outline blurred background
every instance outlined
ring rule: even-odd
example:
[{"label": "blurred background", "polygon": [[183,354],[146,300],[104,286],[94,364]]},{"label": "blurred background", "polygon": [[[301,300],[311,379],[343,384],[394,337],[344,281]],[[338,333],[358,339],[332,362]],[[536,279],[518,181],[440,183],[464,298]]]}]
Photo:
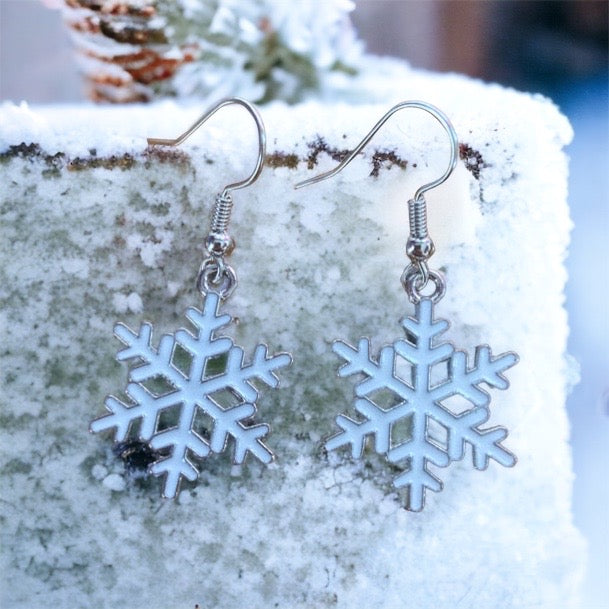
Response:
[{"label": "blurred background", "polygon": [[[405,58],[415,67],[439,71],[454,71],[551,97],[570,119],[576,135],[568,150],[570,157],[570,203],[574,227],[567,265],[569,273],[566,304],[570,318],[569,352],[581,366],[581,382],[573,389],[568,402],[575,475],[573,503],[576,524],[588,540],[590,553],[585,589],[585,609],[609,608],[609,311],[607,306],[609,243],[609,113],[608,84],[608,2],[604,0],[443,0],[358,0],[351,16],[357,31],[371,53]],[[78,74],[72,47],[59,12],[48,10],[39,0],[0,0],[0,99],[36,103],[74,102],[86,100],[82,81]]]}]

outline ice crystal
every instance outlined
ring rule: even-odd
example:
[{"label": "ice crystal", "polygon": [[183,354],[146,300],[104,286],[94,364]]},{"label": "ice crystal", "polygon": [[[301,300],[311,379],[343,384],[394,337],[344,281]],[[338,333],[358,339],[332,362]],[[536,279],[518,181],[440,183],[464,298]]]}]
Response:
[{"label": "ice crystal", "polygon": [[[507,430],[500,426],[484,429],[479,428],[489,417],[490,395],[479,386],[483,383],[498,389],[506,389],[510,385],[501,372],[516,364],[519,356],[509,351],[494,358],[486,345],[476,347],[474,365],[468,368],[467,353],[455,349],[449,341],[438,342],[437,338],[449,328],[449,322],[433,318],[433,302],[425,297],[416,307],[416,316],[405,318],[402,322],[407,337],[381,349],[378,359],[371,357],[369,340],[363,337],[356,348],[337,340],[332,349],[347,362],[338,372],[341,377],[362,373],[366,377],[356,384],[354,408],[361,416],[357,421],[341,414],[335,419],[342,431],[328,439],[325,445],[328,450],[350,445],[352,458],[359,459],[363,455],[366,439],[372,435],[376,453],[384,454],[390,463],[407,463],[407,468],[392,481],[396,487],[407,487],[407,509],[419,512],[424,506],[426,489],[440,492],[443,483],[429,469],[429,464],[444,467],[464,456],[466,444],[472,447],[474,468],[481,470],[486,469],[490,458],[505,466],[514,466],[516,458],[499,443],[507,436]],[[455,396],[463,397],[468,407],[457,413],[450,409],[450,402]],[[398,421],[403,421],[407,437],[397,444],[394,439]],[[389,405],[379,404],[388,393],[394,401]],[[436,377],[444,364],[447,373]]]},{"label": "ice crystal", "polygon": [[[234,463],[243,463],[248,452],[264,463],[269,463],[274,456],[261,440],[270,431],[267,424],[251,425],[256,409],[255,403],[259,393],[253,382],[255,378],[275,388],[279,381],[274,371],[291,364],[291,356],[284,352],[268,358],[266,344],[257,345],[252,363],[244,365],[244,351],[226,336],[215,337],[214,332],[230,323],[230,315],[218,315],[219,296],[210,292],[205,298],[203,310],[192,307],[186,311],[186,316],[197,330],[195,335],[184,329],[162,336],[157,350],[151,345],[152,324],[142,323],[137,333],[119,322],[113,332],[126,346],[116,354],[119,361],[138,360],[142,363],[131,369],[126,393],[132,403],[126,403],[111,395],[106,398],[105,405],[109,413],[91,422],[92,433],[115,428],[115,442],[124,442],[128,437],[132,423],[140,421],[139,440],[148,443],[154,451],[171,451],[150,465],[149,471],[156,476],[166,474],[163,487],[163,497],[176,497],[182,476],[191,481],[197,480],[198,470],[190,454],[201,458],[225,450],[230,435],[234,441]],[[179,408],[177,423],[169,428],[161,428],[160,423],[163,413],[175,407]],[[198,418],[202,413],[212,422],[208,439],[199,431]],[[163,382],[165,391],[152,390],[150,385],[159,386],[159,379]],[[189,364],[185,366],[182,361],[186,353]],[[226,398],[226,391],[231,398],[227,405]]]}]

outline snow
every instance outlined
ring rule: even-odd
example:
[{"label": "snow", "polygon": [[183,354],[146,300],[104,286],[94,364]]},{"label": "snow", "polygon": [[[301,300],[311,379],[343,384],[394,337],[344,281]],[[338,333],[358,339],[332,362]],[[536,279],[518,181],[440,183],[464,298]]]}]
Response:
[{"label": "snow", "polygon": [[132,292],[130,294],[126,295],[119,293],[113,294],[112,301],[116,312],[120,314],[126,313],[128,311],[135,313],[139,313],[143,312],[143,302],[139,294]]},{"label": "snow", "polygon": [[126,482],[123,476],[113,473],[104,478],[102,482],[103,486],[113,491],[118,492],[123,492],[126,488]]},{"label": "snow", "polygon": [[[132,328],[149,319],[159,334],[175,330],[186,307],[201,305],[194,285],[214,197],[226,183],[249,173],[255,158],[254,129],[245,113],[227,108],[181,147],[182,155],[146,152],[146,136],[173,137],[190,125],[207,106],[203,101],[126,107],[61,106],[32,108],[5,104],[0,110],[0,165],[3,324],[2,557],[2,607],[112,607],[203,606],[216,607],[355,607],[421,609],[436,607],[577,609],[585,555],[582,539],[571,523],[572,474],[565,401],[567,374],[563,263],[571,224],[566,203],[567,160],[562,149],[573,137],[568,122],[550,101],[457,76],[426,74],[388,60],[369,61],[368,77],[351,80],[342,104],[311,100],[294,107],[276,103],[261,108],[268,132],[270,156],[299,155],[299,166],[267,168],[253,187],[236,192],[232,230],[238,245],[231,257],[240,285],[224,306],[237,321],[226,331],[249,353],[263,338],[273,349],[293,352],[294,365],[282,375],[282,390],[264,392],[258,403],[261,419],[271,424],[268,442],[278,461],[267,467],[249,458],[235,477],[228,454],[206,459],[197,484],[184,485],[177,501],[162,501],[159,479],[135,479],[112,454],[111,438],[87,433],[88,421],[103,414],[103,397],[124,388],[126,371],[115,362],[112,329],[118,317]],[[397,101],[419,98],[438,105],[453,121],[461,142],[481,155],[479,180],[462,162],[448,182],[428,196],[430,233],[438,248],[430,267],[445,271],[448,292],[435,310],[452,324],[445,337],[469,352],[486,341],[498,354],[513,348],[522,360],[508,371],[510,390],[494,392],[489,426],[500,424],[511,430],[505,444],[519,459],[509,470],[494,463],[483,473],[472,470],[466,459],[443,470],[444,492],[429,494],[424,512],[408,513],[382,458],[369,451],[360,462],[320,450],[320,443],[335,431],[334,418],[352,398],[351,384],[334,376],[338,362],[331,341],[369,335],[374,349],[395,339],[398,320],[414,312],[398,281],[406,261],[407,200],[421,182],[442,172],[448,155],[444,133],[423,112],[400,112],[379,132],[365,153],[336,178],[295,192],[292,185],[336,164],[324,151],[311,171],[306,166],[318,135],[335,150],[353,147],[382,114]],[[406,170],[391,165],[370,178],[374,150],[392,150],[408,163]],[[39,145],[40,153],[11,150],[22,143]]]}]

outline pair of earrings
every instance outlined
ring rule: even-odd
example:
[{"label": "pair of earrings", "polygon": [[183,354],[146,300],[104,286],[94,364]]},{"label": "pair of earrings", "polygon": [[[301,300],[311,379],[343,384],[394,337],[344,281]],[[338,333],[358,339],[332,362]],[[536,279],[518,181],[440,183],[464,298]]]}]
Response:
[{"label": "pair of earrings", "polygon": [[[463,458],[467,444],[471,445],[475,469],[486,469],[491,458],[505,466],[514,466],[516,458],[500,444],[507,435],[505,427],[480,428],[489,418],[490,396],[480,384],[503,390],[509,385],[502,373],[519,361],[516,353],[509,352],[493,357],[487,345],[477,346],[473,365],[469,366],[466,353],[439,339],[449,327],[448,321],[434,317],[434,308],[445,292],[445,280],[439,272],[429,269],[428,262],[435,248],[428,234],[424,193],[446,181],[457,163],[458,140],[451,122],[438,108],[421,101],[405,101],[390,109],[355,148],[335,169],[296,184],[296,189],[332,177],[348,165],[392,115],[403,108],[418,108],[432,115],[449,135],[451,146],[449,165],[441,177],[419,188],[408,203],[410,232],[405,249],[410,262],[400,278],[408,298],[415,306],[415,314],[401,321],[406,336],[381,349],[378,359],[371,354],[369,339],[361,338],[357,346],[335,340],[333,351],[346,362],[339,370],[339,376],[363,375],[355,386],[354,410],[359,414],[357,420],[341,414],[335,419],[340,431],[325,441],[326,450],[348,447],[354,459],[361,459],[369,436],[375,451],[392,463],[405,466],[394,480],[394,486],[407,489],[406,508],[414,512],[424,508],[426,490],[441,491],[442,483],[428,466],[444,467]],[[154,476],[164,476],[162,495],[167,498],[176,497],[182,477],[194,482],[199,473],[192,455],[201,458],[224,451],[232,437],[234,464],[242,464],[248,453],[268,465],[275,456],[262,441],[271,429],[265,424],[252,424],[259,392],[254,380],[275,388],[280,383],[276,372],[292,363],[291,353],[269,354],[265,343],[256,346],[251,364],[244,361],[244,351],[229,338],[215,334],[232,321],[229,315],[220,313],[220,307],[237,286],[236,272],[225,262],[234,245],[228,231],[232,207],[232,191],[251,185],[261,173],[267,142],[263,122],[255,106],[240,98],[229,98],[213,106],[191,128],[175,140],[148,139],[150,145],[179,145],[223,106],[241,104],[254,119],[258,132],[258,158],[254,171],[246,180],[228,185],[216,198],[211,226],[205,242],[207,254],[198,272],[196,285],[203,298],[203,308],[189,307],[185,313],[195,330],[179,329],[173,334],[162,335],[157,348],[152,345],[152,324],[143,322],[137,332],[118,322],[113,332],[124,345],[116,359],[139,363],[130,369],[126,391],[128,403],[110,395],[104,403],[109,413],[94,420],[89,427],[92,432],[115,429],[115,441],[121,443],[129,439],[131,425],[139,421],[139,440],[161,455],[148,469]],[[471,405],[457,415],[442,403],[459,394]],[[390,391],[399,402],[388,409],[374,402],[375,392]],[[408,436],[400,443],[394,442],[393,431],[397,421],[408,422]],[[170,427],[159,428],[161,414],[171,408],[177,409],[177,418]],[[203,437],[195,420],[200,413],[207,415],[212,427]],[[432,369],[443,365],[448,373],[440,381],[432,380]],[[150,385],[161,377],[166,385],[162,392],[153,390]],[[432,430],[433,421],[446,431],[444,441]],[[408,379],[397,374],[405,361],[409,366]],[[221,392],[232,396],[222,404],[216,396]],[[433,284],[432,294],[423,293],[429,283]]]}]

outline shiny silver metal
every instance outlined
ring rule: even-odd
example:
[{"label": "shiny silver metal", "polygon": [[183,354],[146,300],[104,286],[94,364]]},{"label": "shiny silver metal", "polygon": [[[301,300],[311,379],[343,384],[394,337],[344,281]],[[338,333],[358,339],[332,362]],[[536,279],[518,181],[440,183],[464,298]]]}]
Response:
[{"label": "shiny silver metal", "polygon": [[[406,292],[409,299],[413,304],[417,304],[424,298],[428,298],[435,304],[439,302],[445,294],[446,288],[446,283],[442,274],[438,271],[427,269],[422,273],[420,266],[412,264],[406,267],[401,277],[401,282]],[[435,291],[429,295],[423,295],[422,292],[430,279],[435,285]]]},{"label": "shiny silver metal", "polygon": [[353,160],[370,141],[387,120],[395,113],[406,108],[414,108],[422,110],[428,113],[439,122],[450,137],[450,155],[448,167],[440,177],[419,187],[414,194],[414,200],[420,199],[424,193],[440,185],[450,176],[456,165],[458,157],[458,138],[454,128],[446,115],[438,108],[426,102],[417,100],[408,100],[400,103],[393,107],[381,118],[348,156],[334,169],[297,183],[294,188],[298,189],[319,182],[336,175]]},{"label": "shiny silver metal", "polygon": [[235,104],[244,107],[250,114],[255,121],[258,137],[258,154],[256,164],[252,173],[244,180],[226,185],[216,199],[209,232],[205,240],[205,246],[209,255],[203,262],[198,274],[196,284],[199,291],[204,295],[210,292],[217,293],[224,300],[233,292],[237,284],[237,277],[235,271],[225,263],[224,257],[229,255],[234,247],[234,241],[228,232],[233,204],[231,192],[248,186],[257,180],[262,170],[266,152],[266,131],[261,117],[255,106],[242,98],[235,97],[224,99],[207,109],[205,113],[186,131],[175,139],[153,138],[147,139],[149,145],[155,145],[176,146],[182,143],[218,111],[224,107]]},{"label": "shiny silver metal", "polygon": [[408,201],[410,232],[406,245],[406,254],[413,263],[428,260],[435,251],[435,247],[428,233],[426,203],[425,199],[422,195],[421,198],[417,200],[412,199]]},{"label": "shiny silver metal", "polygon": [[223,189],[221,197],[224,197],[232,191],[246,187],[255,182],[261,173],[266,152],[266,131],[261,117],[255,106],[246,100],[238,97],[234,97],[221,100],[206,110],[204,114],[186,131],[178,137],[174,139],[154,138],[147,138],[148,145],[153,145],[176,146],[182,143],[218,111],[222,108],[234,104],[241,105],[250,113],[256,124],[258,135],[258,156],[254,170],[249,177],[241,181],[227,185]]},{"label": "shiny silver metal", "polygon": [[197,276],[196,285],[200,293],[205,296],[209,293],[217,293],[222,300],[226,300],[234,291],[237,286],[238,281],[234,269],[230,266],[225,264],[221,257],[210,257],[205,259],[202,263]]},{"label": "shiny silver metal", "polygon": [[412,100],[399,103],[388,111],[341,163],[331,170],[295,184],[296,189],[319,182],[336,175],[355,158],[390,117],[401,109],[412,108],[424,110],[439,122],[449,136],[450,144],[449,165],[440,177],[419,187],[415,192],[414,197],[408,201],[410,233],[406,245],[406,253],[412,264],[405,269],[401,279],[410,299],[414,304],[420,301],[422,291],[431,278],[437,286],[433,296],[435,303],[444,295],[445,288],[444,281],[439,274],[429,270],[427,261],[434,253],[435,247],[428,231],[426,202],[424,193],[442,184],[451,174],[457,163],[459,148],[456,131],[447,116],[439,109],[433,105],[423,101]]},{"label": "shiny silver metal", "polygon": [[211,255],[216,256],[224,256],[230,254],[234,246],[234,242],[228,231],[228,227],[230,220],[233,204],[232,196],[229,194],[216,196],[214,211],[209,232],[206,241],[206,247]]}]

